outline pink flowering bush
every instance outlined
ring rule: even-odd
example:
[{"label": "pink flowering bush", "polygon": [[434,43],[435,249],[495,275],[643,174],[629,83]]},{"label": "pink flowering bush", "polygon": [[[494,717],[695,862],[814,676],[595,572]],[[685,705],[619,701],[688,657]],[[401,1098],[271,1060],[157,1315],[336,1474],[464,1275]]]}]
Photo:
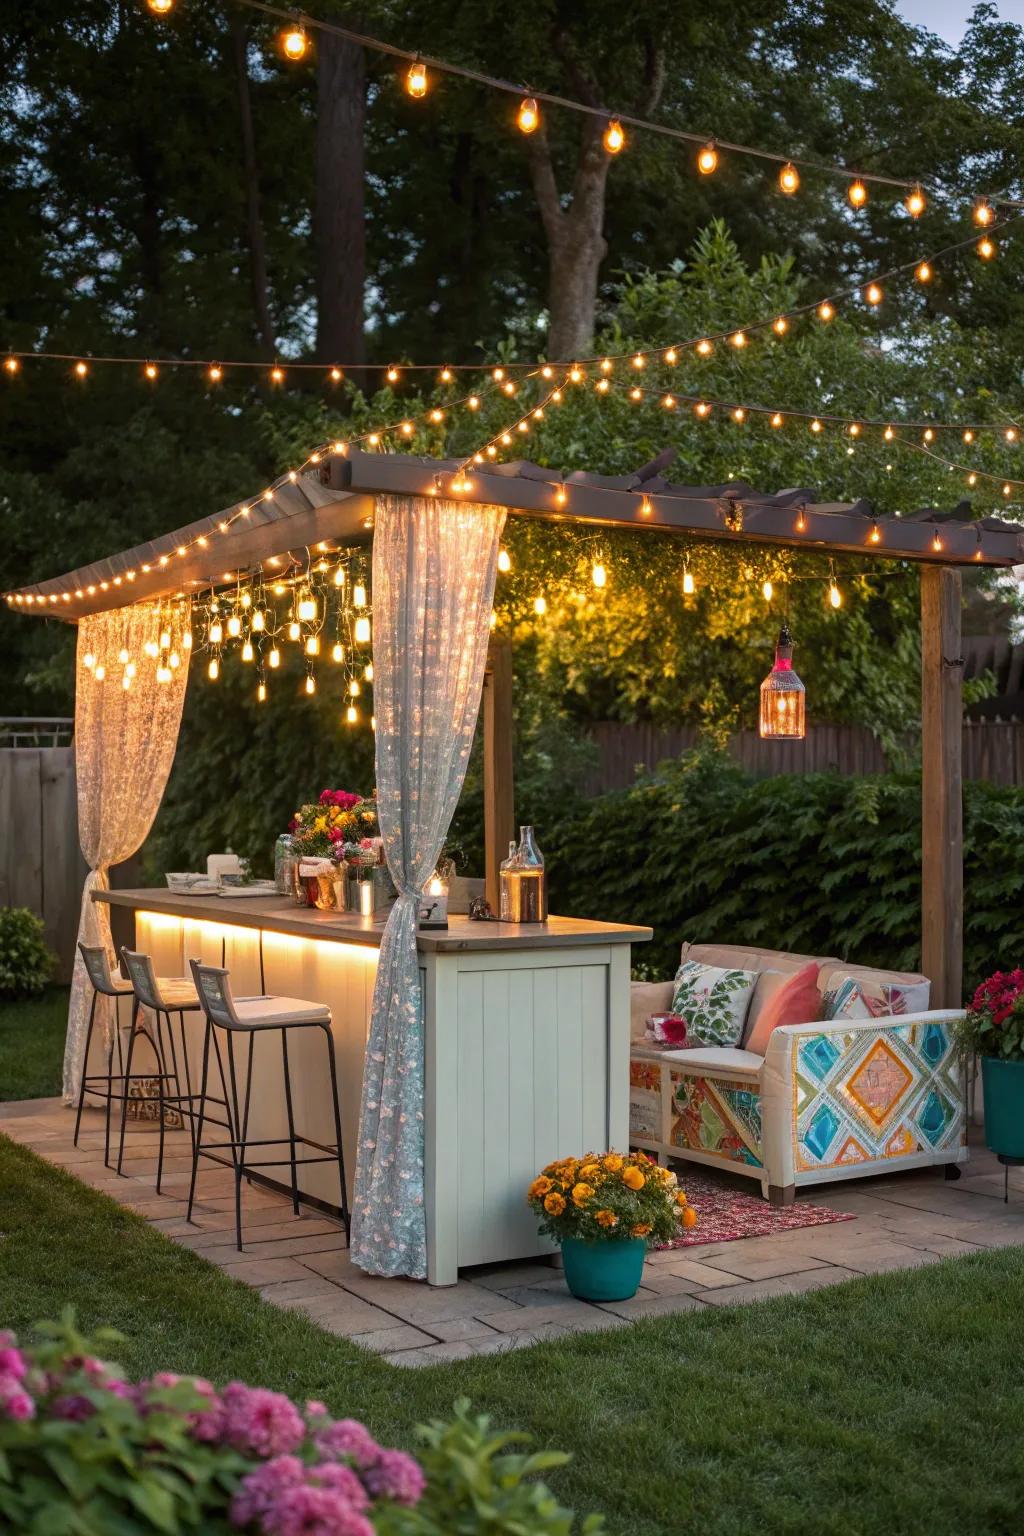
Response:
[{"label": "pink flowering bush", "polygon": [[[309,1401],[301,1409],[284,1394],[234,1381],[219,1391],[206,1381],[162,1372],[132,1383],[97,1353],[121,1337],[105,1329],[92,1342],[78,1335],[69,1311],[60,1322],[40,1325],[41,1345],[21,1348],[12,1334],[0,1332],[0,1529],[49,1536],[128,1536],[132,1533],[276,1536],[483,1536],[570,1536],[575,1522],[535,1476],[567,1459],[557,1453],[533,1457],[504,1454],[507,1441],[490,1434],[486,1419],[470,1419],[467,1404],[457,1404],[455,1420],[419,1430],[426,1448],[421,1461],[404,1451],[382,1447],[358,1420],[332,1418],[323,1402]],[[601,1526],[591,1518],[581,1529],[594,1532]]]},{"label": "pink flowering bush", "polygon": [[1006,973],[997,971],[978,987],[963,1019],[957,1027],[957,1042],[964,1053],[1013,1061],[1024,1061],[1024,970],[1018,968]]}]

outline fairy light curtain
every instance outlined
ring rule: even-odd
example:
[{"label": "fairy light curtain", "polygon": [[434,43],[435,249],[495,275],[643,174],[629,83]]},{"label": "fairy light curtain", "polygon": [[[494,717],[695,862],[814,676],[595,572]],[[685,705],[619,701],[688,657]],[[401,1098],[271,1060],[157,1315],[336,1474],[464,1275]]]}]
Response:
[{"label": "fairy light curtain", "polygon": [[417,903],[433,872],[461,792],[474,735],[486,661],[500,537],[505,519],[504,509],[443,499],[384,496],[377,499],[373,549],[376,775],[379,816],[388,865],[399,894],[385,928],[379,954],[363,1082],[351,1245],[354,1262],[374,1275],[426,1276],[423,1113],[424,1091],[423,1014],[417,946]]},{"label": "fairy light curtain", "polygon": [[[84,617],[78,626],[75,729],[79,838],[90,871],[83,886],[78,942],[113,950],[108,905],[92,901],[92,891],[109,889],[109,867],[130,857],[141,846],[155,818],[174,758],[186,686],[189,651],[183,647],[175,655],[178,666],[167,666],[162,655],[151,656],[169,622],[157,604],[143,603]],[[63,1072],[64,1102],[76,1103],[84,1066],[83,1055],[92,991],[80,953],[75,951]],[[97,1019],[109,1048],[114,1019],[107,998],[97,1001]]]}]

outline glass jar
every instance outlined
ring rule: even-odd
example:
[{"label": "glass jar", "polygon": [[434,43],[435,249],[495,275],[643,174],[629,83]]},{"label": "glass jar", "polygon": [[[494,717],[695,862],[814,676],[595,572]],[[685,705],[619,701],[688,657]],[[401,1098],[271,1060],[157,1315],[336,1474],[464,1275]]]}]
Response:
[{"label": "glass jar", "polygon": [[520,844],[501,870],[501,915],[504,920],[517,923],[541,923],[547,920],[546,874],[543,856],[535,843],[533,826],[521,826],[520,831]]},{"label": "glass jar", "polygon": [[512,921],[511,908],[512,872],[515,866],[517,846],[513,838],[509,844],[508,857],[500,864],[499,879],[499,916],[501,921],[506,922]]},{"label": "glass jar", "polygon": [[294,856],[293,852],[294,838],[291,833],[284,833],[277,838],[274,851],[274,878],[277,891],[283,895],[292,895],[294,879]]}]

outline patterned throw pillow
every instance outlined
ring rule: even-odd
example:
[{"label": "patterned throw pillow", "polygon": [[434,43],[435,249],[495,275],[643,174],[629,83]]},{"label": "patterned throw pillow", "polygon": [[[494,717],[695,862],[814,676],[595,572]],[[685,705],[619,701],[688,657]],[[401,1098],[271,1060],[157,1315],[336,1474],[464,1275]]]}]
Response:
[{"label": "patterned throw pillow", "polygon": [[723,969],[688,960],[680,966],[675,978],[672,1002],[672,1012],[685,1018],[688,1026],[688,1038],[708,1046],[735,1047],[740,1041],[748,1008],[757,978],[757,973],[738,969]]},{"label": "patterned throw pillow", "polygon": [[930,983],[926,981],[904,985],[848,976],[840,978],[825,994],[824,1019],[829,1020],[863,1020],[916,1013],[926,1011],[929,1005]]}]

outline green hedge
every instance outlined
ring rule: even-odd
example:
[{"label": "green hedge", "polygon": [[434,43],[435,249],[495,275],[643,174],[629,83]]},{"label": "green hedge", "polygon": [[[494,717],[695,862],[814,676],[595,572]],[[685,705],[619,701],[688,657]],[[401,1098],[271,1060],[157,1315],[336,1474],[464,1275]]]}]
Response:
[{"label": "green hedge", "polygon": [[[888,775],[855,778],[826,773],[754,779],[723,757],[698,751],[623,790],[581,803],[557,818],[537,810],[539,839],[549,862],[552,911],[650,924],[655,930],[653,943],[635,950],[634,962],[645,975],[666,976],[673,973],[681,940],[742,942],[901,969],[916,969],[920,963],[920,777]],[[1024,791],[972,782],[965,786],[965,988],[971,989],[996,967],[1010,968],[1024,961]]]}]

